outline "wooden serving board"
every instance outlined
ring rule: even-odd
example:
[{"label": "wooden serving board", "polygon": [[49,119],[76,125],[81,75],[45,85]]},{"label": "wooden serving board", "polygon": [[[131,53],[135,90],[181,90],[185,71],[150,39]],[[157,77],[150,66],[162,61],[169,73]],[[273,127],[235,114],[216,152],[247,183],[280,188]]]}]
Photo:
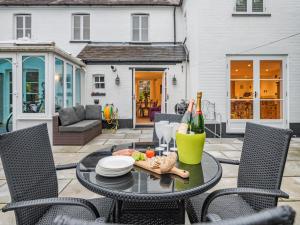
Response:
[{"label": "wooden serving board", "polygon": [[[135,164],[137,166],[155,173],[159,174],[163,174],[161,170],[159,169],[154,169],[150,167],[149,162],[148,160],[144,161],[140,160],[142,161],[136,161]],[[172,169],[165,173],[167,173],[174,174],[179,176],[183,178],[188,178],[189,176],[189,172],[185,170],[178,169],[178,168],[174,166]]]}]

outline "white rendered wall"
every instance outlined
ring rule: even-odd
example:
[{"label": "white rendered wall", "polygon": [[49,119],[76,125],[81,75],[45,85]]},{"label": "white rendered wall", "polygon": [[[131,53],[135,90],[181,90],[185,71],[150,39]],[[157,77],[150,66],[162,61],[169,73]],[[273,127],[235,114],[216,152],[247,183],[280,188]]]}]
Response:
[{"label": "white rendered wall", "polygon": [[[169,96],[168,105],[168,113],[174,113],[174,108],[175,104],[179,102],[184,97],[185,89],[185,69],[182,70],[182,64],[177,64],[175,65],[157,65],[153,66],[149,65],[115,65],[118,71],[119,76],[121,81],[119,87],[115,83],[115,76],[112,72],[110,66],[112,65],[87,65],[86,78],[86,91],[85,95],[87,104],[94,104],[94,99],[100,99],[100,104],[103,106],[108,103],[113,103],[119,110],[119,119],[132,119],[132,70],[130,70],[131,67],[146,68],[170,68],[166,70],[167,76],[167,87]],[[105,89],[93,89],[93,74],[105,74]],[[106,93],[106,96],[94,97],[90,96],[92,92]],[[177,85],[174,86],[172,83],[172,79],[175,73],[177,81]]]},{"label": "white rendered wall", "polygon": [[14,14],[23,13],[27,13],[32,15],[32,40],[41,41],[53,41],[61,48],[66,51],[72,53],[75,57],[87,43],[70,43],[72,35],[71,23],[72,13],[89,13],[91,22],[90,29],[90,40],[94,42],[131,42],[131,14],[138,13],[149,13],[149,42],[173,42],[173,7],[92,7],[11,7],[1,7],[0,9],[0,26],[1,28],[0,41],[14,40],[15,36]]},{"label": "white rendered wall", "polygon": [[188,82],[192,94],[195,95],[195,91],[199,89],[204,91],[204,98],[216,103],[217,110],[222,113],[224,122],[226,118],[226,95],[227,89],[226,54],[235,54],[239,53],[248,54],[288,54],[288,74],[289,122],[300,122],[300,62],[300,35],[263,47],[250,51],[246,50],[298,33],[300,28],[300,2],[297,0],[271,0],[267,1],[267,12],[271,13],[271,17],[232,17],[235,0],[226,1],[210,0],[186,0],[183,6],[183,11],[187,13],[188,46],[190,53],[190,68],[191,78]]}]

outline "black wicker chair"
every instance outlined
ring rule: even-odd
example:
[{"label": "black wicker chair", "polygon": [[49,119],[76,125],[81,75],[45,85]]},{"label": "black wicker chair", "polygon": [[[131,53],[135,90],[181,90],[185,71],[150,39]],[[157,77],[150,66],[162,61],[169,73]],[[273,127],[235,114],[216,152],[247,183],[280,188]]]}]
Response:
[{"label": "black wicker chair", "polygon": [[[156,113],[154,118],[154,122],[165,121],[173,122],[177,122],[180,123],[183,116],[184,115],[172,114],[168,114]],[[155,128],[154,126],[153,133],[153,142],[158,142],[158,138],[156,134]]]},{"label": "black wicker chair", "polygon": [[[209,194],[204,194],[194,197],[187,201],[187,209],[190,220],[194,223],[217,217],[224,219],[251,214],[266,208],[276,207],[279,197],[288,198],[289,195],[280,190],[281,183],[287,155],[292,134],[291,130],[275,128],[251,123],[247,123],[242,152],[240,161],[232,160],[218,159],[222,163],[239,165],[238,182],[237,188],[217,190]],[[206,217],[208,213],[210,216]]]},{"label": "black wicker chair", "polygon": [[67,215],[76,218],[88,220],[94,220],[100,216],[107,217],[109,213],[112,200],[106,198],[87,200],[76,198],[58,198],[58,186],[56,170],[75,168],[77,164],[62,165],[56,168],[55,166],[50,143],[46,124],[36,126],[0,135],[0,154],[12,201],[12,202],[3,207],[1,211],[5,212],[14,210],[16,219],[18,225],[32,224],[52,225],[54,220],[57,215]]},{"label": "black wicker chair", "polygon": [[[276,208],[265,210],[261,212],[252,215],[225,220],[216,222],[208,223],[203,223],[197,225],[209,224],[210,225],[293,225],[295,216],[295,211],[291,207],[287,206],[281,206]],[[55,220],[54,225],[109,225],[104,223],[98,222],[92,222],[80,220],[72,218],[65,216],[58,216]]]}]

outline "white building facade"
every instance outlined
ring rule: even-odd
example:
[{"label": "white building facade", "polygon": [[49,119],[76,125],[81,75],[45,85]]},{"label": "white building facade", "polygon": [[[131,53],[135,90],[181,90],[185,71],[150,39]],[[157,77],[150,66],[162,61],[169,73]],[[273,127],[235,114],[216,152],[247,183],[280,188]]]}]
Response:
[{"label": "white building facade", "polygon": [[[40,123],[45,116],[51,129],[51,117],[59,108],[79,104],[94,104],[96,99],[102,105],[113,103],[119,110],[120,127],[132,127],[136,126],[138,93],[136,86],[137,78],[141,74],[148,77],[157,76],[160,81],[160,103],[162,112],[174,113],[174,107],[180,100],[194,97],[199,89],[204,92],[204,98],[216,104],[216,109],[222,116],[224,134],[244,133],[245,122],[249,121],[281,127],[292,128],[296,133],[300,133],[300,120],[297,116],[300,112],[299,93],[300,83],[300,35],[296,35],[300,27],[300,3],[296,0],[287,1],[281,0],[233,0],[221,2],[217,1],[177,0],[146,1],[137,3],[133,0],[123,1],[101,1],[96,5],[89,5],[88,0],[72,4],[61,4],[50,1],[45,5],[45,1],[25,1],[21,5],[15,0],[1,0],[0,5],[0,26],[2,30],[0,37],[0,59],[13,58],[4,46],[8,43],[19,43],[20,49],[33,45],[37,46],[46,43],[54,42],[56,47],[72,57],[73,64],[72,83],[67,77],[67,59],[64,57],[63,69],[53,55],[49,67],[53,69],[48,74],[50,82],[45,85],[53,91],[47,93],[48,109],[47,113],[32,113],[25,124],[23,115],[14,108],[22,108],[22,100],[11,101],[14,121],[14,130],[31,125],[31,119],[38,118]],[[6,103],[10,92],[15,96],[24,96],[25,85],[13,85],[11,92],[6,90]],[[76,78],[75,68],[80,69],[80,79]],[[16,80],[23,74],[20,66],[20,73],[15,75]],[[59,79],[63,81],[60,85],[56,84]],[[73,93],[67,92],[68,88],[73,90]],[[78,63],[75,57],[83,61]],[[68,101],[68,96],[72,98],[72,102]],[[115,82],[118,76],[120,83]],[[80,88],[80,96],[76,90]],[[6,114],[2,116],[4,121]]]}]

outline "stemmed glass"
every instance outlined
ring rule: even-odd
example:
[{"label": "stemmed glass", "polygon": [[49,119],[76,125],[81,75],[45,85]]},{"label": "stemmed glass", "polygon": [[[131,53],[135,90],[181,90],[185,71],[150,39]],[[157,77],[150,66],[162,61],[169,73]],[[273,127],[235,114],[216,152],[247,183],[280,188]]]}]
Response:
[{"label": "stemmed glass", "polygon": [[172,134],[173,126],[168,124],[164,124],[163,127],[163,135],[164,139],[166,142],[167,147],[167,151],[162,152],[164,153],[162,154],[167,155],[169,154],[169,144],[171,140],[172,136]]},{"label": "stemmed glass", "polygon": [[162,144],[161,145],[161,140],[163,137],[163,126],[164,124],[168,124],[170,122],[166,121],[158,121],[160,122],[156,122],[155,125],[155,131],[157,136],[159,140],[159,147],[156,147],[155,150],[160,151],[161,151],[165,149],[161,146]]},{"label": "stemmed glass", "polygon": [[176,144],[176,134],[179,127],[180,123],[171,123],[169,124],[173,126],[172,133],[173,144],[174,146],[169,150],[173,151],[177,151]]}]

